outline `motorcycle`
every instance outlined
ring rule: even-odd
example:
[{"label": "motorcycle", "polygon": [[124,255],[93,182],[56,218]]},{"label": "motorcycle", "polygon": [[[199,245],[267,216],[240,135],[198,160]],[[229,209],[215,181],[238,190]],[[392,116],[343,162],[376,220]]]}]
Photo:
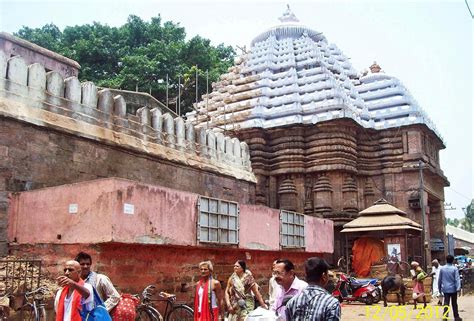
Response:
[{"label": "motorcycle", "polygon": [[379,286],[377,286],[377,279],[359,280],[349,277],[342,273],[339,278],[334,290],[332,291],[332,295],[337,298],[341,302],[346,301],[350,302],[354,301],[358,301],[366,304],[371,305],[380,301],[381,297],[381,290]]}]

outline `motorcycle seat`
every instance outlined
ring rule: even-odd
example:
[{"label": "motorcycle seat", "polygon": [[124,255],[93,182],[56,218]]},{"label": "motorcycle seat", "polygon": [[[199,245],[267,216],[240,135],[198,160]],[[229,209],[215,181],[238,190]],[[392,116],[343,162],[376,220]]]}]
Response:
[{"label": "motorcycle seat", "polygon": [[357,281],[352,281],[351,283],[351,287],[354,288],[358,288],[369,285],[371,283],[365,280],[360,281],[356,280]]}]

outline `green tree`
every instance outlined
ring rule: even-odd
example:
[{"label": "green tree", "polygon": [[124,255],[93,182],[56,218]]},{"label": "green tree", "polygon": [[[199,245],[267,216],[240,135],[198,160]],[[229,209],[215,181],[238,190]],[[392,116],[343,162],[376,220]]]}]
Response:
[{"label": "green tree", "polygon": [[469,205],[465,208],[465,216],[461,221],[461,228],[462,228],[472,233],[474,233],[474,198]]},{"label": "green tree", "polygon": [[451,219],[452,218],[447,218],[446,223],[452,226],[458,227],[459,225],[459,220],[457,218]]},{"label": "green tree", "polygon": [[62,31],[52,23],[35,29],[24,26],[15,35],[63,55],[79,62],[81,66],[79,77],[81,81],[93,81],[99,86],[135,91],[136,87],[141,91],[150,93],[164,103],[166,99],[166,81],[167,74],[169,79],[169,96],[171,101],[175,101],[178,94],[178,77],[180,77],[182,86],[181,99],[181,108],[182,114],[191,110],[196,98],[196,70],[199,76],[198,87],[198,98],[206,92],[206,70],[208,70],[209,83],[217,80],[232,64],[235,53],[232,47],[221,44],[214,47],[208,39],[196,36],[186,41],[186,30],[177,23],[169,21],[162,23],[161,16],[154,17],[149,21],[144,21],[138,16],[130,15],[126,23],[119,27],[111,27],[98,22],[77,26],[68,26]]}]

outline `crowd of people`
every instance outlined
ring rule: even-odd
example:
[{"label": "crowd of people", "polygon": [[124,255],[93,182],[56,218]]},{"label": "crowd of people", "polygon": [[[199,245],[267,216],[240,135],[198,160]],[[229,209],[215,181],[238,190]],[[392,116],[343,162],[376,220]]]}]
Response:
[{"label": "crowd of people", "polygon": [[[292,320],[296,321],[311,320],[331,321],[340,320],[341,312],[339,301],[324,289],[328,281],[329,265],[323,258],[313,257],[306,260],[304,265],[307,283],[296,276],[294,263],[287,259],[274,260],[272,267],[272,276],[269,281],[269,300],[265,302],[254,278],[245,261],[241,260],[236,261],[233,267],[234,271],[228,280],[224,290],[219,281],[213,278],[213,264],[209,260],[199,263],[200,278],[196,285],[194,299],[194,321],[214,321],[223,320],[226,312],[228,321],[243,321],[255,308],[256,303],[263,309],[271,310],[283,320]],[[120,295],[107,276],[92,271],[92,258],[88,253],[80,252],[74,260],[67,261],[64,265],[63,275],[59,276],[57,281],[61,288],[56,294],[54,306],[56,314],[56,321],[82,321],[81,312],[93,310],[94,304],[94,292],[99,296],[105,307],[112,315],[115,308],[120,301]],[[130,320],[134,320],[134,314],[130,313]]]},{"label": "crowd of people", "polygon": [[[329,265],[323,258],[313,257],[306,260],[304,264],[306,282],[296,276],[294,263],[287,259],[276,259],[272,265],[272,276],[269,280],[268,301],[264,300],[257,284],[245,261],[241,260],[236,261],[233,267],[234,272],[228,279],[225,290],[218,280],[213,278],[213,264],[209,260],[199,263],[200,278],[196,285],[194,299],[194,321],[214,321],[223,320],[226,312],[228,321],[243,321],[255,308],[256,303],[262,308],[273,311],[283,320],[301,321],[310,320],[332,321],[341,319],[341,309],[338,300],[325,290],[329,277]],[[75,259],[65,262],[63,270],[64,274],[58,277],[57,281],[61,288],[56,295],[54,305],[56,313],[56,321],[82,321],[81,311],[94,308],[94,291],[100,297],[106,309],[113,315],[114,308],[119,304],[121,296],[107,276],[92,271],[92,258],[88,253],[80,252]],[[448,255],[444,266],[440,265],[438,260],[433,260],[430,275],[433,279],[432,295],[439,305],[444,304],[445,316],[450,303],[455,320],[460,320],[457,302],[457,295],[461,287],[459,271],[454,265],[454,256]],[[412,261],[412,265],[414,309],[416,309],[418,298],[422,297],[425,308],[427,304],[423,280],[428,276],[416,261]],[[131,313],[130,320],[134,320],[134,313]]]},{"label": "crowd of people", "polygon": [[[433,299],[436,300],[438,305],[443,305],[443,315],[447,317],[449,314],[448,308],[451,304],[455,321],[460,321],[462,320],[459,315],[457,300],[457,296],[461,289],[461,282],[458,268],[454,264],[454,258],[451,254],[446,257],[446,265],[441,266],[438,260],[436,259],[432,261],[432,267],[430,275],[432,278],[432,291],[431,291]],[[427,305],[424,286],[423,285],[423,280],[428,276],[416,261],[412,261],[411,266],[413,269],[413,282],[414,280],[413,293],[414,309],[416,309],[418,298],[422,298],[425,309]]]}]

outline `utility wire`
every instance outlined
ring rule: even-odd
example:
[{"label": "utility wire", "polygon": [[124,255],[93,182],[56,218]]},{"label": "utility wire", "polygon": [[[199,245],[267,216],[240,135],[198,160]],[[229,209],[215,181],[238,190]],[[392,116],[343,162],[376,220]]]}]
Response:
[{"label": "utility wire", "polygon": [[457,191],[451,187],[449,185],[448,189],[449,188],[454,192],[459,195],[467,199],[467,200],[471,200],[470,201],[474,199],[471,197],[469,197]]},{"label": "utility wire", "polygon": [[474,18],[474,16],[471,10],[467,0],[465,0],[465,2],[471,16],[471,18]]}]

